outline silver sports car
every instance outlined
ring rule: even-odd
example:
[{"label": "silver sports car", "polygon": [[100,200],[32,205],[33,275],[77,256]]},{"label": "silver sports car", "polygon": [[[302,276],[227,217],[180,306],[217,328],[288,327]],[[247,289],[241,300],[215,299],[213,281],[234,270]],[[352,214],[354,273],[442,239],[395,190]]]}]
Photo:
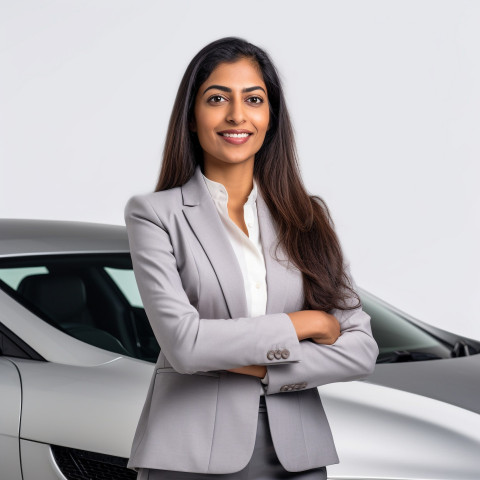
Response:
[{"label": "silver sports car", "polygon": [[[126,466],[132,440],[156,360],[160,350],[143,308],[133,273],[125,227],[76,222],[0,219],[0,480],[107,479],[135,479],[137,474]],[[459,480],[480,479],[480,342],[439,329],[413,318],[359,288],[365,310],[372,317],[372,329],[380,350],[374,374],[364,380],[328,384],[318,387],[332,428],[341,463],[327,466],[330,479],[438,479]]]}]

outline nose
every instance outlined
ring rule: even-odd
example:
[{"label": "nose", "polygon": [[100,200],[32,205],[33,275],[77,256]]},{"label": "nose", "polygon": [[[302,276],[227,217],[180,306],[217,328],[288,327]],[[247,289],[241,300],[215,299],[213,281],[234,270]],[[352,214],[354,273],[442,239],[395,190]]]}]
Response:
[{"label": "nose", "polygon": [[245,120],[245,115],[243,102],[241,98],[232,98],[229,104],[229,107],[227,111],[226,121],[230,123],[237,124],[243,123]]}]

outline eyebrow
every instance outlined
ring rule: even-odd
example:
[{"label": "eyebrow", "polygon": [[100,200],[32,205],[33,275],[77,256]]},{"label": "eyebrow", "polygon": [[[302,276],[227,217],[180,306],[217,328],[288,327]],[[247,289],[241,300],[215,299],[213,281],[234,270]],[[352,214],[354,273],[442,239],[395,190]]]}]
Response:
[{"label": "eyebrow", "polygon": [[[202,95],[203,95],[210,89],[217,89],[226,92],[231,93],[232,91],[233,90],[228,87],[227,87],[219,85],[212,85],[208,87],[207,87],[203,93]],[[247,87],[243,89],[242,88],[242,93],[247,93],[256,90],[261,89],[266,95],[266,91],[260,86],[253,86],[251,87]]]}]

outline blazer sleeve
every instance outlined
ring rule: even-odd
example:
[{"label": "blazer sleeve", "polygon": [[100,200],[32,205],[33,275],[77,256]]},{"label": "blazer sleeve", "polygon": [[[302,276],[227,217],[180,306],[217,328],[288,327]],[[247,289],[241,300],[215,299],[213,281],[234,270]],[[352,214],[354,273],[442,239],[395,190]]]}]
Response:
[{"label": "blazer sleeve", "polygon": [[[370,321],[371,317],[361,307],[351,310],[344,310],[334,309],[328,312],[335,316],[339,322],[341,334],[333,345],[319,344],[310,339],[301,340],[302,362],[288,365],[275,365],[267,366],[268,379],[265,394],[269,395],[278,393],[295,391],[301,388],[313,388],[324,384],[363,379],[373,373],[379,351],[378,346],[372,334]],[[346,303],[353,306],[356,302],[353,297],[349,297]],[[351,276],[349,267],[347,267],[347,273],[355,290],[355,284]]]},{"label": "blazer sleeve", "polygon": [[[287,313],[276,313],[253,317],[242,317],[231,319],[220,318],[210,319],[200,318],[199,313],[190,302],[183,287],[170,237],[168,232],[145,195],[132,196],[126,204],[124,213],[134,273],[142,301],[148,318],[160,347],[168,361],[178,373],[191,374],[216,370],[225,370],[242,366],[292,363],[301,362],[302,350],[294,327]],[[274,357],[269,360],[267,353],[278,348],[287,349],[289,353],[287,359]]]}]

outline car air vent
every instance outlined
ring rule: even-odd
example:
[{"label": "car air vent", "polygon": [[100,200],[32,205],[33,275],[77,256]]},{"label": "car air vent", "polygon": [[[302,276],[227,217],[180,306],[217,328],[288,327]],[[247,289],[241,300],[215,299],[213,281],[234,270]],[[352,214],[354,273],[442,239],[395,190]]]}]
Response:
[{"label": "car air vent", "polygon": [[114,456],[60,446],[51,445],[51,449],[56,462],[63,475],[69,480],[136,480],[138,473],[126,467],[128,459],[121,457]]}]

